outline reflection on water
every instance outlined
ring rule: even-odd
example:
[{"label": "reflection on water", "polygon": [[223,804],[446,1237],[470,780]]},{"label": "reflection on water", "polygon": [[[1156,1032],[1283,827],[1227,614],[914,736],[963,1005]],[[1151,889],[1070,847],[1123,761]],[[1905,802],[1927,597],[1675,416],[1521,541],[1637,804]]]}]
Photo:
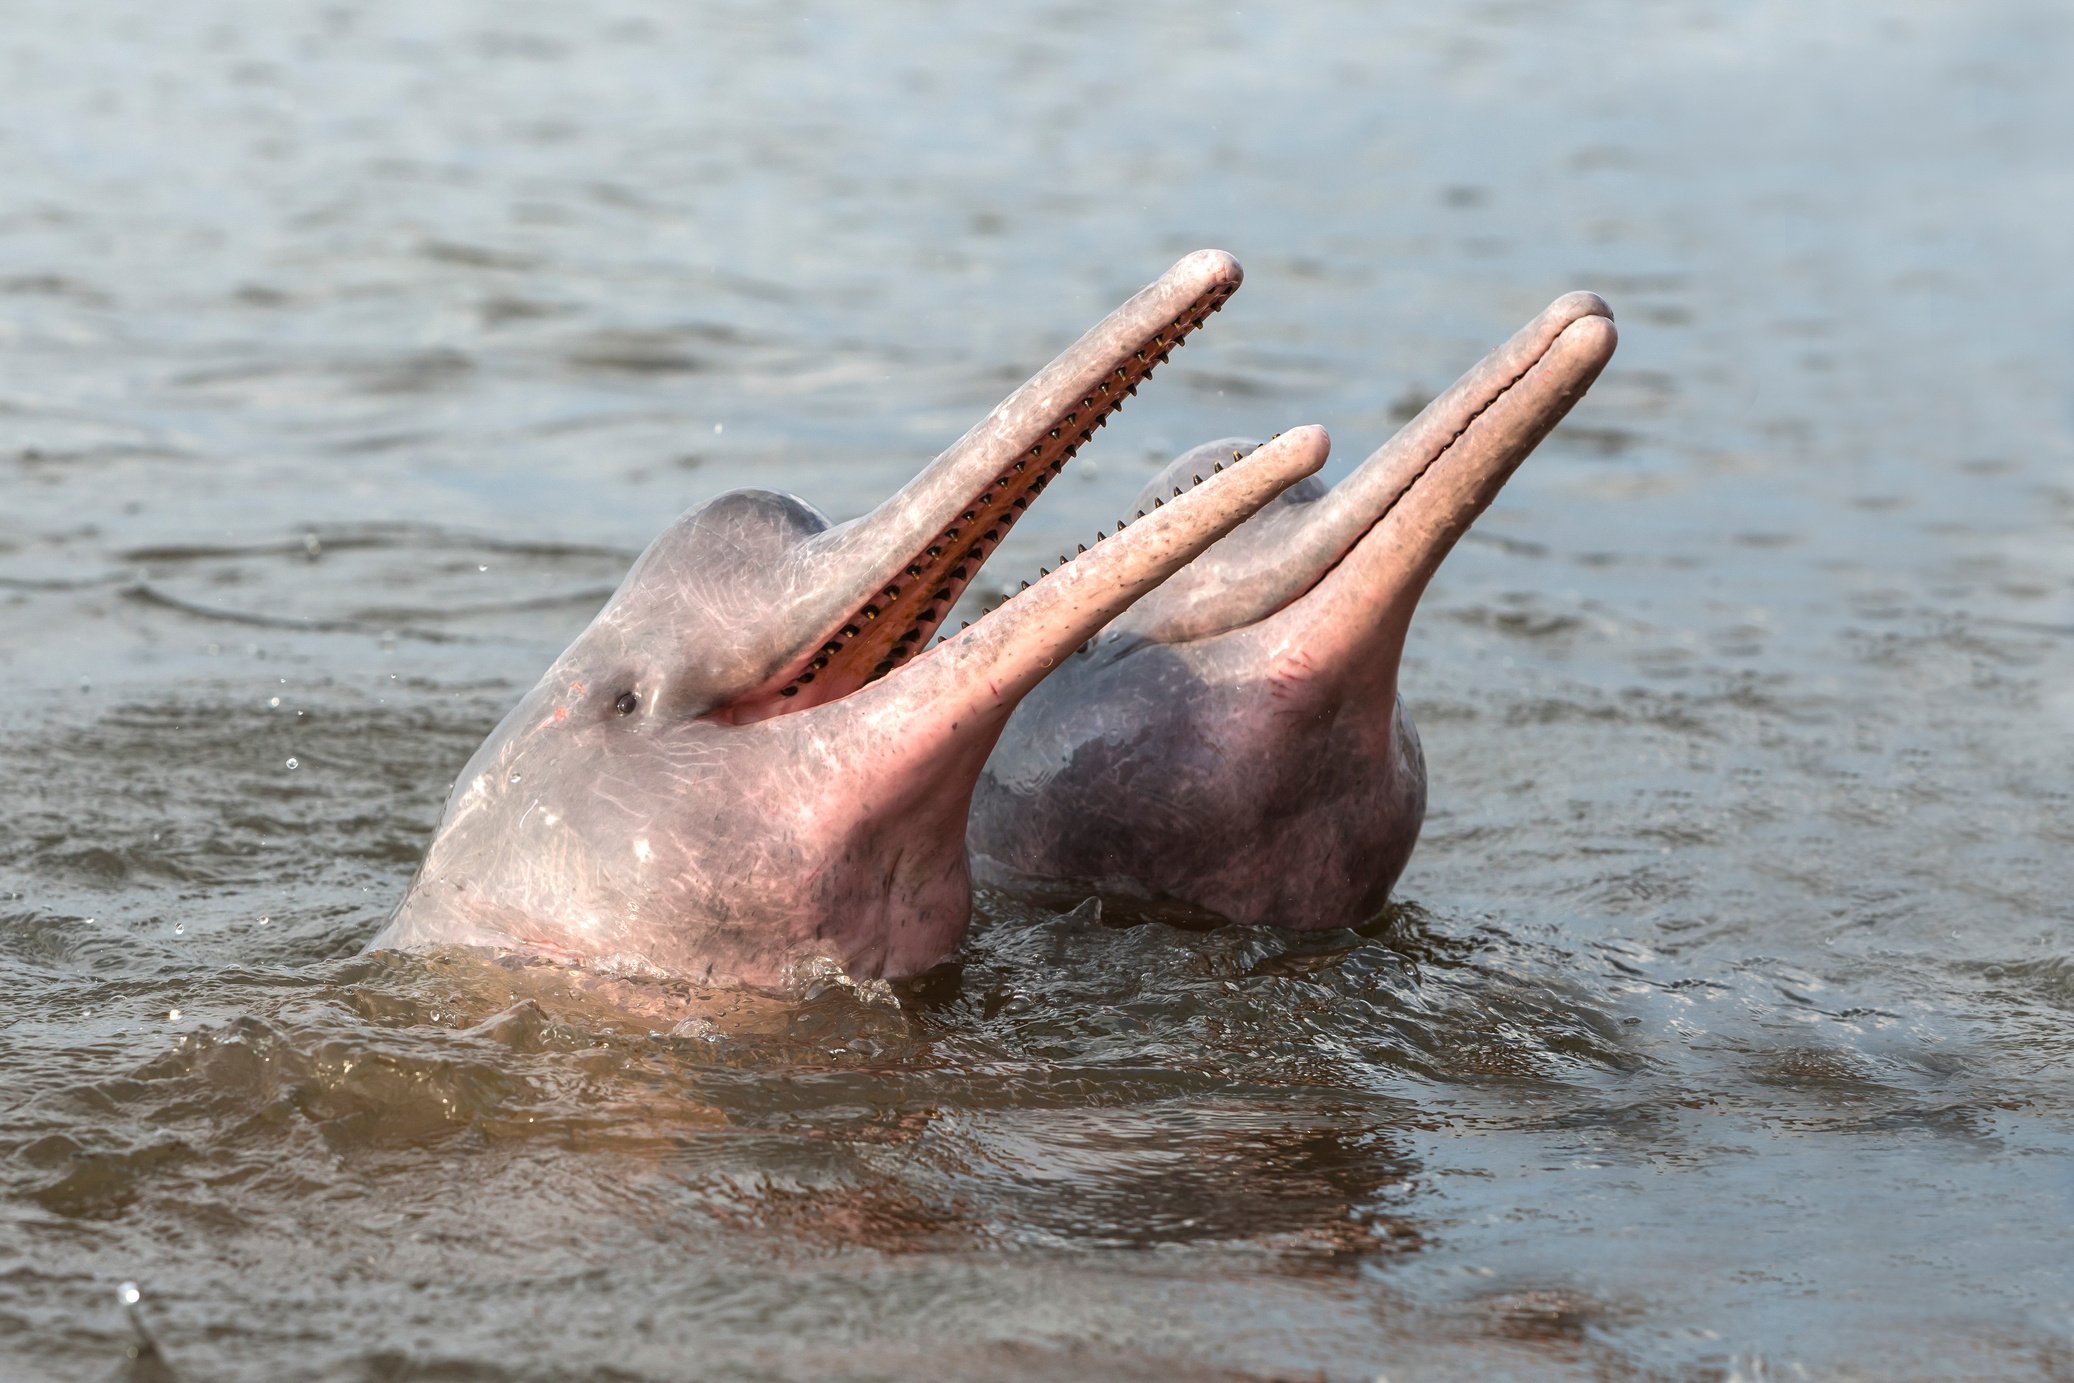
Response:
[{"label": "reflection on water", "polygon": [[[13,116],[0,149],[0,662],[13,692],[0,783],[0,1372],[68,1378],[1026,1377],[2064,1376],[2074,1366],[2067,878],[2074,831],[2074,406],[2062,282],[2074,21],[2056,5],[1434,7],[888,9],[352,3],[28,4],[0,32]],[[801,1004],[600,981],[464,955],[357,957],[415,864],[455,769],[671,515],[730,485],[796,489],[841,518],[874,502],[1127,290],[1206,243],[1246,260],[1248,288],[1017,529],[977,601],[1101,524],[1172,451],[1204,438],[1325,421],[1346,465],[1554,293],[1597,288],[1623,321],[1616,364],[1460,549],[1425,602],[1404,674],[1434,772],[1433,811],[1397,907],[1362,932],[1313,937],[1181,926],[1148,911],[990,894],[959,958],[900,991],[831,985]],[[116,1297],[133,1280],[152,1352]]]}]

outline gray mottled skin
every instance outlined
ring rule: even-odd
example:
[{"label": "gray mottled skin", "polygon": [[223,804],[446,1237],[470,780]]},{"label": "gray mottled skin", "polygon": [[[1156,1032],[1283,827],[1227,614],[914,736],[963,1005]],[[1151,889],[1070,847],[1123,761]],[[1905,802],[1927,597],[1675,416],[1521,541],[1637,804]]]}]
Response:
[{"label": "gray mottled skin", "polygon": [[832,961],[855,978],[909,975],[942,959],[962,937],[971,909],[964,829],[972,786],[1010,711],[1072,649],[1287,486],[1321,466],[1328,445],[1321,428],[1298,429],[1072,562],[957,636],[928,648],[929,638],[1000,538],[1120,401],[1239,285],[1232,258],[1207,250],[1187,257],[1062,354],[877,510],[834,527],[803,500],[758,490],[727,493],[681,517],[644,553],[602,612],[480,747],[459,778],[419,874],[372,948],[467,944],[519,950],[612,970],[782,988],[805,968]]},{"label": "gray mottled skin", "polygon": [[[1417,737],[1397,689],[1397,669],[1415,604],[1447,552],[1604,367],[1617,342],[1609,311],[1596,295],[1575,292],[1559,300],[1439,397],[1335,489],[1310,477],[1292,486],[1067,660],[1013,715],[975,791],[968,832],[976,871],[995,882],[1065,886],[1182,902],[1229,920],[1313,929],[1360,924],[1383,907],[1415,844],[1425,809],[1426,771]],[[1229,438],[1180,456],[1147,489],[1144,504],[1256,446]]]}]

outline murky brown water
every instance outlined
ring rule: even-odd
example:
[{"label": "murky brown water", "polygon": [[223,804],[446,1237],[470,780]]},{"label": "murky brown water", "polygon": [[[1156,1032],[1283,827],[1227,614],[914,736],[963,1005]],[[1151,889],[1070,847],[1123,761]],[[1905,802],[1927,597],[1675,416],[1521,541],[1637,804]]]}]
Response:
[{"label": "murky brown water", "polygon": [[[2058,2],[1203,8],[339,3],[14,3],[0,37],[0,672],[0,1373],[61,1379],[1079,1377],[2074,1376],[2074,866],[2074,303],[2064,258],[2074,214],[2074,15]],[[656,1030],[545,971],[355,953],[399,895],[455,768],[672,514],[729,485],[794,488],[840,516],[865,508],[1130,288],[1205,243],[1240,254],[1250,286],[1016,533],[996,587],[1103,521],[1165,455],[1198,439],[1324,421],[1349,460],[1560,290],[1599,288],[1622,317],[1620,358],[1445,570],[1416,627],[1405,679],[1434,770],[1433,813],[1393,914],[1358,936],[1193,931],[992,897],[958,963],[897,995],[725,1001],[708,1024]],[[116,1287],[129,1280],[164,1355],[135,1359]]]}]

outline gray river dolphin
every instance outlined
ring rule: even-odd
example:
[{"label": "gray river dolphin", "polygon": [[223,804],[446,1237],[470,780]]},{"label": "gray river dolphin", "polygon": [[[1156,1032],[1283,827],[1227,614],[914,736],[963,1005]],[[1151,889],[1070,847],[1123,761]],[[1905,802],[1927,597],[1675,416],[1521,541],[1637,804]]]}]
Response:
[{"label": "gray river dolphin", "polygon": [[[1381,910],[1412,852],[1425,812],[1426,774],[1418,738],[1397,688],[1399,662],[1416,603],[1443,559],[1523,460],[1595,380],[1617,345],[1610,309],[1593,293],[1569,293],[1468,372],[1334,489],[1313,478],[1294,485],[1069,658],[1012,716],[975,792],[968,836],[981,880],[1173,900],[1232,921],[1314,930],[1360,924]],[[1185,453],[1156,478],[1139,502],[1148,505],[1253,451],[1254,443],[1228,438]]]},{"label": "gray river dolphin", "polygon": [[640,558],[600,614],[496,728],[461,773],[417,877],[370,949],[482,944],[606,969],[780,988],[829,961],[855,979],[912,975],[943,959],[963,937],[972,908],[965,831],[972,787],[1012,710],[1076,647],[1324,459],[1329,443],[1321,428],[1294,429],[1070,562],[958,634],[929,647],[930,636],[1014,522],[1139,383],[1238,288],[1242,273],[1231,256],[1208,250],[1186,257],[1053,361],[876,510],[838,526],[795,497],[748,489],[724,494],[680,517]]}]

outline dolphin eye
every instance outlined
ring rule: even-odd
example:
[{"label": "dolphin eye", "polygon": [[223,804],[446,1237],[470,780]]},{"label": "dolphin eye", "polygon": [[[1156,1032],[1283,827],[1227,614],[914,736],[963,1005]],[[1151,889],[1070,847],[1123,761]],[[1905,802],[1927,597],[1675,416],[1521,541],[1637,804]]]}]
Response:
[{"label": "dolphin eye", "polygon": [[631,690],[621,693],[614,703],[617,713],[623,717],[633,714],[639,705],[639,696]]}]

